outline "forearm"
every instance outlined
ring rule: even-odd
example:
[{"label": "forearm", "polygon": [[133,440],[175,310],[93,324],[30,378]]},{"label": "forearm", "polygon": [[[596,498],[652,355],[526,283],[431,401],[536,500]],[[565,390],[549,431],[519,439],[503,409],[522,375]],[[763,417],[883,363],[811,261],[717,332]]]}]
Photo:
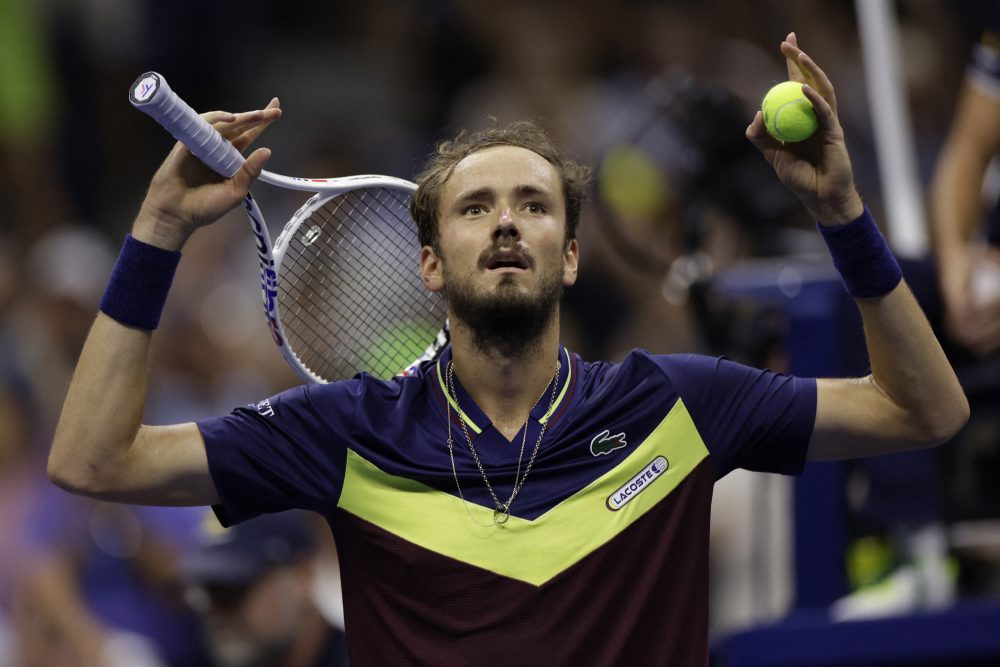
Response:
[{"label": "forearm", "polygon": [[94,494],[104,487],[108,476],[125,474],[126,457],[140,427],[147,393],[147,364],[151,332],[122,325],[100,312],[86,340],[66,397],[54,437],[48,464],[49,474],[56,483],[69,489]]},{"label": "forearm", "polygon": [[866,214],[841,227],[820,228],[847,289],[856,299],[862,316],[872,373],[866,378],[850,380],[818,380],[817,385],[817,412],[809,455],[812,460],[828,460],[889,453],[917,447],[937,445],[952,437],[968,419],[968,405],[961,387],[924,315],[902,277],[899,267],[870,216]]},{"label": "forearm", "polygon": [[982,214],[981,186],[987,165],[987,161],[980,151],[963,150],[959,145],[949,145],[942,155],[934,177],[931,192],[931,222],[934,240],[934,251],[942,270],[964,267],[969,244],[980,222]]},{"label": "forearm", "polygon": [[[103,496],[114,479],[129,476],[128,455],[140,429],[147,393],[148,357],[152,331],[156,327],[180,253],[137,241],[136,235],[155,242],[163,236],[154,232],[160,226],[149,215],[140,214],[133,227],[133,240],[126,241],[111,278],[98,315],[85,342],[66,397],[54,437],[49,459],[49,475],[61,486],[90,495]],[[183,244],[183,239],[169,240],[167,244]]]},{"label": "forearm", "polygon": [[951,261],[964,262],[967,255],[967,245],[982,221],[982,185],[989,163],[1000,149],[1000,104],[995,98],[983,94],[967,82],[960,93],[956,111],[938,161],[931,189],[932,228],[935,236],[935,251],[944,268],[949,268]]},{"label": "forearm", "polygon": [[906,414],[907,430],[918,442],[938,443],[951,437],[967,420],[969,411],[967,400],[954,372],[920,307],[905,282],[901,282],[894,290],[882,297],[857,299],[857,303],[862,316],[871,367],[872,382],[877,390]]}]

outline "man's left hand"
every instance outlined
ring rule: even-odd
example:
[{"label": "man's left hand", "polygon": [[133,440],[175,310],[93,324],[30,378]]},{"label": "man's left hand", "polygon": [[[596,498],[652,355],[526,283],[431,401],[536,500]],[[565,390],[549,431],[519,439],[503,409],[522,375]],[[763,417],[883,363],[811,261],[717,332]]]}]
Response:
[{"label": "man's left hand", "polygon": [[834,89],[828,77],[811,58],[798,47],[795,34],[791,32],[781,46],[781,50],[786,58],[789,80],[804,83],[803,92],[813,105],[820,127],[813,136],[801,142],[785,143],[773,138],[766,130],[761,112],[757,112],[745,135],[762,153],[775,170],[780,180],[796,194],[816,220],[822,224],[831,226],[849,223],[863,213],[863,205],[854,185],[852,167],[845,143],[843,131],[836,113],[836,99]]}]

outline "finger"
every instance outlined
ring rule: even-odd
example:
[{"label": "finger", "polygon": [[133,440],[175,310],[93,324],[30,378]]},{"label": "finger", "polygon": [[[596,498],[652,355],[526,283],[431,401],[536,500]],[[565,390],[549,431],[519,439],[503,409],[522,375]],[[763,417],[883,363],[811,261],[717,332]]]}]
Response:
[{"label": "finger", "polygon": [[213,124],[221,122],[231,122],[236,119],[236,114],[224,111],[212,111],[202,114],[202,118],[210,124]]},{"label": "finger", "polygon": [[279,107],[267,107],[269,108],[235,114],[232,119],[218,122],[214,124],[215,129],[221,133],[227,140],[231,140],[235,137],[237,137],[248,129],[258,123],[270,123],[282,114]]},{"label": "finger", "polygon": [[797,61],[798,65],[806,73],[809,85],[816,89],[829,103],[832,108],[836,111],[836,100],[835,91],[832,83],[825,73],[807,53],[799,51]]},{"label": "finger", "polygon": [[271,108],[273,109],[260,110],[238,114],[232,122],[222,122],[215,125],[215,127],[226,139],[231,141],[259,123],[270,123],[281,114],[281,109]]},{"label": "finger", "polygon": [[780,49],[786,58],[786,64],[788,80],[803,82],[804,80],[802,71],[798,66],[796,61],[798,56],[801,51],[798,47],[797,40],[794,32],[791,32],[781,44]]},{"label": "finger", "polygon": [[780,149],[780,143],[770,135],[767,131],[763,121],[763,114],[758,110],[753,120],[746,130],[746,136],[754,146],[763,153],[765,158],[770,162],[774,155],[776,150]]},{"label": "finger", "polygon": [[802,92],[812,104],[818,121],[820,125],[824,130],[829,131],[842,132],[838,119],[833,109],[824,97],[818,93],[815,89],[808,85],[803,85]]},{"label": "finger", "polygon": [[[204,113],[200,115],[205,121],[214,126],[219,123],[233,122],[236,118],[236,114],[229,112],[219,110]],[[190,153],[187,147],[182,143],[178,141],[172,150],[171,155],[179,155],[183,153]]]},{"label": "finger", "polygon": [[236,137],[231,140],[234,145],[237,149],[242,150],[253,143],[267,128],[274,121],[281,117],[280,101],[275,96],[265,108],[265,111],[277,110],[277,115],[272,114],[243,132],[242,134]]},{"label": "finger", "polygon": [[260,175],[266,163],[271,156],[271,150],[268,148],[259,148],[248,156],[244,165],[233,177],[233,185],[239,189],[245,194],[249,190],[251,185]]},{"label": "finger", "polygon": [[763,116],[762,111],[758,110],[750,124],[746,130],[746,137],[752,141],[767,136],[767,132],[763,120]]},{"label": "finger", "polygon": [[[785,41],[798,49],[797,37],[794,31],[791,31],[786,37]],[[793,64],[786,59],[786,65],[788,69],[789,76],[789,80],[794,80],[790,77],[792,77],[793,71],[792,73]]]}]

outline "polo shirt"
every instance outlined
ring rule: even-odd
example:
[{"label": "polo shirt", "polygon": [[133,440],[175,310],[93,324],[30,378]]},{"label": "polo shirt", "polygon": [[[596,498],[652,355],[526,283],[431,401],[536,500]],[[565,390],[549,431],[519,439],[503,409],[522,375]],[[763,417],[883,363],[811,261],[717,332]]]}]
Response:
[{"label": "polo shirt", "polygon": [[[297,387],[220,417],[198,422],[221,503],[215,508],[224,526],[264,513],[302,507],[325,515],[333,531],[340,556],[348,643],[353,664],[707,664],[709,514],[714,481],[735,468],[792,474],[802,471],[816,413],[816,381],[751,368],[726,359],[695,355],[655,355],[636,349],[621,363],[588,362],[560,347],[561,368],[554,384],[531,411],[524,432],[507,441],[454,377],[455,397],[446,389],[450,347],[436,362],[425,362],[411,376],[382,380],[363,373],[348,381]],[[494,503],[466,440],[466,430],[497,497],[507,500],[519,469],[522,475],[543,424],[546,433],[506,523],[494,523]],[[447,447],[450,417],[453,453]]]}]

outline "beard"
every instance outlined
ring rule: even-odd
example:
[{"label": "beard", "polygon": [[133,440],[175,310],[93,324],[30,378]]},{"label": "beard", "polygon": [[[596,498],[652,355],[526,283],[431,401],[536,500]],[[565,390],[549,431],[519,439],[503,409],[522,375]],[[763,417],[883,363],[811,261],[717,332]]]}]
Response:
[{"label": "beard", "polygon": [[469,327],[473,335],[472,341],[476,348],[484,352],[495,352],[506,358],[518,357],[531,351],[540,343],[541,336],[555,317],[563,291],[563,271],[560,266],[542,277],[539,291],[535,294],[527,294],[518,291],[513,276],[505,276],[492,292],[478,293],[467,283],[449,280],[447,268],[445,272],[448,299],[455,316]]}]

